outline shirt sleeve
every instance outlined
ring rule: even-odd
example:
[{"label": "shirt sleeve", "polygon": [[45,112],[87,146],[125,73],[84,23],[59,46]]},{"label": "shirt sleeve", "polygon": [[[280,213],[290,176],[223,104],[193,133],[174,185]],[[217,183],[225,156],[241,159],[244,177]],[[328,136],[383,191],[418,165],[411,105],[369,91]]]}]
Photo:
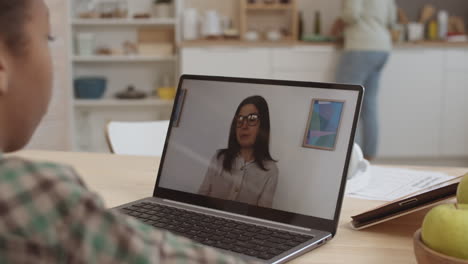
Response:
[{"label": "shirt sleeve", "polygon": [[215,154],[212,158],[209,165],[203,181],[199,189],[198,193],[201,195],[209,196],[211,191],[213,181],[213,177],[217,176],[216,175],[217,165],[219,159],[217,157],[218,154]]},{"label": "shirt sleeve", "polygon": [[389,28],[393,28],[396,25],[398,17],[398,11],[397,6],[395,2],[395,0],[390,0],[389,7],[389,13],[388,24]]},{"label": "shirt sleeve", "polygon": [[359,20],[361,16],[363,5],[362,0],[344,0],[343,7],[343,9],[341,17],[344,22],[348,25],[352,25],[357,23]]},{"label": "shirt sleeve", "polygon": [[[55,260],[61,263],[129,263],[141,264],[152,263],[170,264],[175,263],[245,263],[241,260],[222,254],[214,249],[202,246],[186,239],[144,224],[135,219],[115,211],[106,209],[101,199],[95,194],[88,190],[73,169],[51,164],[39,164],[24,162],[11,167],[7,172],[2,168],[0,174],[0,238],[5,238],[7,250],[9,241],[18,241],[18,237],[25,241],[24,252],[11,253],[12,259],[16,256],[33,256],[38,260],[40,256],[48,255],[48,260]],[[15,190],[2,193],[6,189]]]},{"label": "shirt sleeve", "polygon": [[274,195],[275,195],[278,182],[278,169],[276,165],[277,164],[275,164],[269,173],[271,175],[270,176],[265,185],[258,202],[258,205],[262,207],[271,208],[273,204]]}]

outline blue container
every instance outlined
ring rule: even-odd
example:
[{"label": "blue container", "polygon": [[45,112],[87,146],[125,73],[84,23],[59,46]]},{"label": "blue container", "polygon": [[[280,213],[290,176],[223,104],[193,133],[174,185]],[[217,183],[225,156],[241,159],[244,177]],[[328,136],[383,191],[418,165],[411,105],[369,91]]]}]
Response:
[{"label": "blue container", "polygon": [[75,97],[81,99],[98,99],[102,98],[106,89],[107,84],[107,80],[102,77],[84,77],[82,78],[78,78],[74,80]]}]

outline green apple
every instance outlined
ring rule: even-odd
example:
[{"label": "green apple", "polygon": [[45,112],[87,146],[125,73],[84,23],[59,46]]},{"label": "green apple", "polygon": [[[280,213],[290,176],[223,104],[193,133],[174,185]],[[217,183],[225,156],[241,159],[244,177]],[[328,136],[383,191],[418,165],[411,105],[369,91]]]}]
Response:
[{"label": "green apple", "polygon": [[458,186],[457,193],[457,200],[459,204],[468,204],[468,174],[466,174],[461,181]]},{"label": "green apple", "polygon": [[425,216],[422,227],[422,240],[428,247],[442,254],[462,259],[468,259],[468,204],[444,204],[435,207]]}]

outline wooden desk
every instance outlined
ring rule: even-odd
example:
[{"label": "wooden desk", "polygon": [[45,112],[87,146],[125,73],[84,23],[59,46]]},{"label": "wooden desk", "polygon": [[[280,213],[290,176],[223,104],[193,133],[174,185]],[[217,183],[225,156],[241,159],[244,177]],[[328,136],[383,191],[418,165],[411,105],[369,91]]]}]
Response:
[{"label": "wooden desk", "polygon": [[[355,231],[349,228],[350,216],[382,204],[382,202],[345,198],[337,235],[331,242],[291,262],[292,263],[393,263],[416,263],[413,252],[412,235],[420,227],[423,217],[427,210],[399,218],[362,231]],[[119,156],[104,154],[71,153],[57,152],[23,151],[13,155],[40,161],[50,161],[72,165],[82,176],[89,188],[99,193],[109,207],[115,206],[152,195],[160,159],[144,157]],[[464,174],[468,169],[458,168],[415,168],[426,170],[445,172],[451,175],[457,176]]]}]

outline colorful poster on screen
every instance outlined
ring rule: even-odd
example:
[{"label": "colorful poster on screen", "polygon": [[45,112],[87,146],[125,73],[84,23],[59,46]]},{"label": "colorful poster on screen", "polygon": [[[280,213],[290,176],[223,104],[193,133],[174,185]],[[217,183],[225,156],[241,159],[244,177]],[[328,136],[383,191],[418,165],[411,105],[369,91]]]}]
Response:
[{"label": "colorful poster on screen", "polygon": [[335,150],[337,140],[339,133],[340,124],[345,102],[343,101],[337,101],[322,99],[313,99],[303,142],[303,147],[327,150]]}]

